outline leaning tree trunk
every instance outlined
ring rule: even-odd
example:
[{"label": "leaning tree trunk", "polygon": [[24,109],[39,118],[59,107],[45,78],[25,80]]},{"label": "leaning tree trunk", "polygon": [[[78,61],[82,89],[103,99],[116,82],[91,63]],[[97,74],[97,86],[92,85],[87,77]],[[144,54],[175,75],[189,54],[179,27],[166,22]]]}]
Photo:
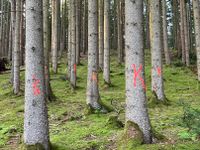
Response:
[{"label": "leaning tree trunk", "polygon": [[167,19],[166,14],[167,16],[166,11],[166,0],[162,0],[162,17],[163,15],[162,19],[163,31],[163,43],[165,58],[165,63],[168,65],[170,65],[171,62],[170,57],[169,49],[168,45],[168,41],[167,26]]},{"label": "leaning tree trunk", "polygon": [[104,63],[103,72],[103,76],[105,83],[109,85],[111,83],[110,78],[110,36],[109,31],[110,33],[109,17],[109,12],[110,4],[109,0],[105,0],[104,3]]},{"label": "leaning tree trunk", "polygon": [[195,31],[195,37],[196,45],[197,59],[197,63],[198,75],[198,79],[200,82],[200,4],[199,0],[193,0],[193,7],[194,15]]},{"label": "leaning tree trunk", "polygon": [[19,94],[20,90],[20,30],[21,26],[20,28],[21,22],[20,24],[21,20],[21,0],[16,0],[16,26],[15,35],[14,52],[14,79],[13,86],[14,94]]},{"label": "leaning tree trunk", "polygon": [[104,1],[102,0],[98,0],[99,4],[98,8],[99,6],[99,69],[102,70],[103,70],[104,62]]},{"label": "leaning tree trunk", "polygon": [[87,87],[87,105],[88,105],[94,109],[101,109],[101,106],[99,102],[100,98],[98,84],[98,68],[97,64],[98,64],[97,60],[98,42],[98,25],[97,2],[96,0],[88,0],[88,68]]},{"label": "leaning tree trunk", "polygon": [[[126,120],[129,121],[136,123],[142,131],[144,136],[144,142],[147,143],[151,143],[151,128],[149,118],[148,116],[146,96],[146,89],[144,73],[144,52],[143,19],[143,2],[139,0],[134,2],[133,4],[132,0],[129,0],[125,1],[125,32],[126,40],[125,38],[126,62],[126,105],[127,103],[126,112]],[[160,9],[155,9],[158,10]]]},{"label": "leaning tree trunk", "polygon": [[26,60],[26,72],[25,85],[25,108],[24,131],[24,142],[27,148],[38,149],[43,149],[48,150],[50,149],[49,136],[49,132],[48,121],[45,90],[44,68],[44,64],[43,59],[44,61],[43,50],[43,34],[42,5],[42,0],[27,0],[26,3]]},{"label": "leaning tree trunk", "polygon": [[76,23],[75,25],[76,21],[76,10],[75,6],[76,0],[72,0],[71,5],[71,31],[70,30],[71,34],[71,57],[70,61],[71,59],[70,66],[71,73],[70,76],[70,83],[72,88],[75,89],[76,87]]},{"label": "leaning tree trunk", "polygon": [[50,24],[49,15],[50,17],[49,8],[49,0],[43,0],[43,6],[46,6],[44,7],[43,8],[43,32],[44,46],[43,44],[44,48],[44,63],[45,79],[45,87],[46,91],[45,89],[47,99],[50,101],[52,100],[52,91],[50,83],[50,79],[49,64],[49,53],[51,46],[50,47],[51,42],[50,35],[51,37],[50,32]]},{"label": "leaning tree trunk", "polygon": [[152,83],[152,92],[157,96],[158,100],[162,100],[163,101],[165,97],[164,94],[163,76],[162,57],[162,51],[161,30],[161,26],[160,7],[160,1],[156,0],[150,0],[150,29],[151,45],[152,69],[151,73]]}]

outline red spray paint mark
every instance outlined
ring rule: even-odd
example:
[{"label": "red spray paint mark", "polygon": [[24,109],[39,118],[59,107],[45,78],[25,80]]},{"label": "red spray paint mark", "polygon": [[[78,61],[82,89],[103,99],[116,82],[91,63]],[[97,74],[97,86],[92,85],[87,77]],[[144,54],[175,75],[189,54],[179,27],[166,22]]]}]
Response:
[{"label": "red spray paint mark", "polygon": [[97,77],[97,73],[96,72],[92,72],[92,81],[95,81],[97,83],[98,82]]},{"label": "red spray paint mark", "polygon": [[74,67],[74,73],[76,77],[76,70],[77,68],[75,63],[73,67]]},{"label": "red spray paint mark", "polygon": [[146,85],[145,87],[144,79],[139,75],[142,70],[142,66],[141,64],[138,70],[136,69],[136,65],[134,64],[132,65],[134,73],[133,78],[133,83],[135,88],[137,85],[136,80],[137,82],[137,78],[139,78],[140,82],[141,81],[143,89],[146,90]]},{"label": "red spray paint mark", "polygon": [[37,80],[35,75],[33,75],[33,81],[32,86],[34,95],[36,96],[40,95],[41,92],[39,88],[38,88],[40,81],[38,78]]},{"label": "red spray paint mark", "polygon": [[161,68],[159,67],[157,67],[157,72],[160,77],[161,75]]}]

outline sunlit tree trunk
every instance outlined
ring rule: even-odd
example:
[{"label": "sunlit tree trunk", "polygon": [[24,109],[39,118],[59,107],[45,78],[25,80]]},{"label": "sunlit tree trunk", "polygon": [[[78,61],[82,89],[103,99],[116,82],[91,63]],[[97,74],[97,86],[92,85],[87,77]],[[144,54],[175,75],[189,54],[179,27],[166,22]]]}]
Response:
[{"label": "sunlit tree trunk", "polygon": [[105,83],[109,85],[111,83],[110,78],[110,27],[109,18],[110,4],[109,0],[105,0],[104,3],[104,60],[103,75]]}]

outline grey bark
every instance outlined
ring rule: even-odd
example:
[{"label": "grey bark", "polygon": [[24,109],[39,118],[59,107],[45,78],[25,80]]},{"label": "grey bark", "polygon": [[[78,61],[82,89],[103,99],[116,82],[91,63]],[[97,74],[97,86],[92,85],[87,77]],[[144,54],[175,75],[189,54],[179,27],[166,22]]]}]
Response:
[{"label": "grey bark", "polygon": [[197,56],[197,61],[198,77],[199,82],[200,80],[200,4],[199,0],[193,0],[193,7],[194,15],[195,31],[195,37],[196,45],[195,45]]},{"label": "grey bark", "polygon": [[151,134],[151,128],[147,110],[146,89],[145,83],[144,60],[144,48],[143,25],[143,2],[139,0],[135,1],[135,3],[132,2],[132,0],[126,0],[125,3],[125,39],[126,61],[126,121],[131,121],[137,124],[140,128],[143,133],[144,137],[144,142],[147,143],[151,143],[152,139]]},{"label": "grey bark", "polygon": [[170,65],[171,62],[170,57],[169,49],[168,45],[168,41],[167,26],[167,19],[166,14],[167,16],[166,11],[166,0],[162,0],[162,17],[163,15],[162,21],[163,29],[162,27],[163,31],[163,43],[165,58],[165,63],[168,65]]},{"label": "grey bark", "polygon": [[14,94],[19,94],[20,90],[20,31],[21,25],[20,27],[21,23],[20,25],[21,19],[21,0],[16,0],[16,26],[15,35],[14,52],[14,79],[13,86]]},{"label": "grey bark", "polygon": [[72,3],[71,10],[71,58],[70,67],[71,65],[70,70],[71,70],[70,79],[70,83],[72,88],[74,89],[76,86],[76,23],[75,25],[76,21],[76,10],[75,5],[76,7],[75,0],[72,0],[71,5]]},{"label": "grey bark", "polygon": [[164,95],[164,90],[163,75],[162,56],[162,52],[161,47],[162,49],[161,32],[161,24],[160,5],[160,1],[156,0],[150,0],[150,28],[151,46],[151,53],[152,69],[151,73],[152,83],[152,92],[156,94],[157,98],[160,100],[164,100],[165,96]]},{"label": "grey bark", "polygon": [[43,63],[44,58],[43,49],[43,25],[42,14],[43,8],[42,10],[43,5],[41,0],[27,0],[26,3],[26,55],[25,88],[25,101],[24,136],[24,143],[28,146],[32,145],[41,144],[45,150],[50,150],[49,137],[49,130],[48,123],[47,110],[45,90],[44,67],[44,61]]},{"label": "grey bark", "polygon": [[80,28],[81,30],[80,25],[80,0],[76,0],[75,3],[76,3],[75,6],[76,4],[75,10],[76,8],[75,12],[76,10],[75,14],[76,12],[76,24],[75,22],[76,30],[76,64],[79,65],[80,63],[80,35],[81,31]]},{"label": "grey bark", "polygon": [[103,70],[104,64],[104,1],[102,0],[98,0],[99,4],[99,69]]},{"label": "grey bark", "polygon": [[103,75],[104,80],[106,84],[110,84],[111,83],[110,78],[110,31],[109,16],[110,4],[109,0],[105,0],[104,3],[104,60]]},{"label": "grey bark", "polygon": [[87,87],[87,104],[95,109],[100,109],[101,107],[99,103],[100,98],[99,94],[98,81],[98,68],[97,64],[98,64],[97,60],[98,42],[98,22],[97,5],[97,1],[95,0],[88,0],[88,68]]},{"label": "grey bark", "polygon": [[43,36],[44,44],[43,42],[44,50],[44,65],[45,81],[45,89],[47,100],[51,101],[52,99],[52,91],[50,83],[50,79],[49,64],[49,52],[51,48],[51,41],[50,37],[51,39],[50,31],[51,27],[50,29],[50,23],[49,16],[50,18],[49,7],[49,0],[43,0],[43,6],[46,6],[44,7],[43,8]]}]

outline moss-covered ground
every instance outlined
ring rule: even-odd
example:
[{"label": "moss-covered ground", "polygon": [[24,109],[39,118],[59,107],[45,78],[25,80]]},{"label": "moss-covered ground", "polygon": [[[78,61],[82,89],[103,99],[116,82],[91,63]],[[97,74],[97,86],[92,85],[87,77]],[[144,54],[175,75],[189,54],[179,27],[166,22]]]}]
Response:
[{"label": "moss-covered ground", "polygon": [[[53,91],[57,99],[55,101],[48,104],[51,142],[55,150],[112,150],[116,149],[118,140],[124,129],[114,124],[108,125],[109,117],[115,115],[119,114],[119,120],[124,123],[125,90],[124,66],[119,66],[117,63],[116,57],[112,57],[111,68],[111,76],[112,86],[110,87],[105,86],[102,77],[102,73],[99,74],[100,80],[100,93],[102,102],[113,108],[113,111],[107,114],[101,114],[97,112],[96,114],[85,116],[84,113],[86,97],[87,64],[86,58],[82,59],[82,65],[77,67],[77,71],[78,79],[77,83],[78,87],[75,91],[72,91],[68,81],[63,80],[66,75],[66,61],[63,59],[59,65],[59,73],[55,75],[51,73],[51,83]],[[179,102],[182,101],[187,102],[197,109],[200,105],[200,95],[199,84],[194,73],[188,68],[175,65],[164,66],[164,74],[165,92],[166,96],[170,102],[169,106],[160,105],[152,107],[149,107],[149,112],[152,126],[156,131],[165,136],[168,140],[149,145],[142,145],[134,148],[140,150],[200,150],[200,141],[191,138],[185,139],[179,135],[189,129],[180,126],[180,120],[183,115],[183,109]],[[14,96],[12,93],[12,89],[9,83],[10,74],[7,72],[0,74],[0,149],[5,150],[10,150],[19,149],[21,143],[23,138],[23,107],[24,99],[23,95],[24,77],[24,71],[21,71],[21,77],[22,81],[21,86],[22,92],[21,96]],[[149,56],[147,55],[146,62],[147,97],[150,98],[152,94],[150,90],[150,69],[151,69]]]}]

